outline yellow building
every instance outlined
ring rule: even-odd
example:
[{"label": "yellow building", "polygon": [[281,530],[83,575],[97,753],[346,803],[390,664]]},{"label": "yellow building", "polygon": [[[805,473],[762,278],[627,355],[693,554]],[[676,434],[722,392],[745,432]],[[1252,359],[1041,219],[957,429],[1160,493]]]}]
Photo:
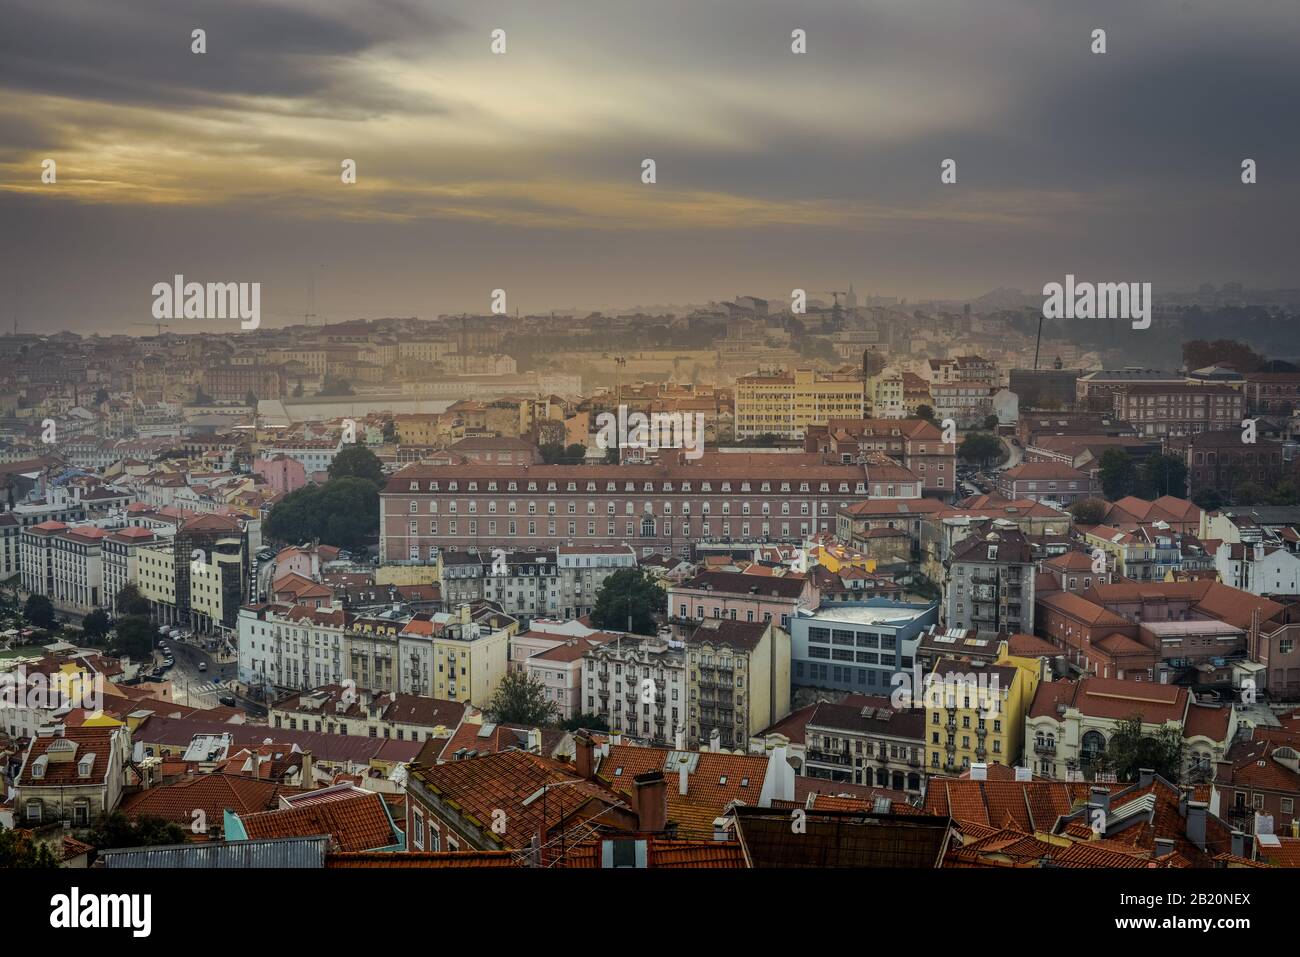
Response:
[{"label": "yellow building", "polygon": [[735,389],[735,436],[737,440],[769,433],[792,439],[802,439],[809,425],[825,425],[831,418],[862,418],[865,414],[865,393],[863,381],[854,374],[822,374],[810,369],[800,369],[791,373],[759,374],[738,378]]},{"label": "yellow building", "polygon": [[394,585],[405,586],[409,585],[442,584],[442,568],[441,553],[428,562],[381,565],[374,570],[375,585]]},{"label": "yellow building", "polygon": [[1003,655],[992,665],[942,658],[927,677],[924,691],[926,768],[930,774],[944,773],[957,774],[977,763],[1014,766],[1021,760],[1025,716],[1041,679],[1041,666],[1038,660]]},{"label": "yellow building", "polygon": [[[176,574],[174,548],[170,541],[162,545],[154,547],[143,547],[137,550],[137,585],[142,596],[150,602],[156,610],[171,608],[173,615],[176,605]],[[164,614],[159,620],[168,620]]]}]

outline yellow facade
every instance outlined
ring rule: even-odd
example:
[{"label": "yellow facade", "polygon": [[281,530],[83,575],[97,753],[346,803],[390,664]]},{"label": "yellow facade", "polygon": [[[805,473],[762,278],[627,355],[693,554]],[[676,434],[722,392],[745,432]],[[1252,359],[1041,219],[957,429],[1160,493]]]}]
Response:
[{"label": "yellow facade", "polygon": [[1041,679],[1041,667],[1037,659],[1027,659],[1004,655],[992,666],[976,666],[969,662],[941,658],[928,678],[924,693],[926,764],[928,773],[960,773],[974,763],[1016,765],[1022,758],[1025,716]]},{"label": "yellow facade", "polygon": [[803,437],[809,425],[825,425],[831,418],[861,418],[865,414],[863,382],[855,376],[825,375],[808,368],[790,373],[748,376],[738,380],[735,389],[735,436],[742,438],[770,433],[788,437]]},{"label": "yellow facade", "polygon": [[142,596],[151,602],[176,605],[176,574],[174,550],[170,544],[157,547],[142,547],[137,550],[137,585]]},{"label": "yellow facade", "polygon": [[381,565],[375,569],[375,585],[395,585],[402,586],[413,585],[442,584],[442,564],[440,555],[431,562],[416,564],[397,564]]},{"label": "yellow facade", "polygon": [[433,637],[434,683],[434,697],[470,703],[479,708],[487,707],[507,671],[508,659],[509,629],[486,631],[482,636],[472,641]]}]

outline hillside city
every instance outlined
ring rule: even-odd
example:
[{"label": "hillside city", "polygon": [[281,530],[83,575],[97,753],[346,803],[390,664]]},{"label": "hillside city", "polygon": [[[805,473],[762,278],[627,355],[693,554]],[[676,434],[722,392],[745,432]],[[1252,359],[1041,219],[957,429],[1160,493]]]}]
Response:
[{"label": "hillside city", "polygon": [[1043,320],[1040,302],[1008,289],[965,303],[910,303],[848,290],[810,295],[803,307],[751,296],[658,312],[388,318],[197,334],[162,322],[140,336],[15,333],[0,337],[0,672],[4,690],[0,865],[77,868],[239,866],[256,847],[260,866],[584,868],[1284,868],[1300,866],[1300,374],[1293,333],[1300,293],[1226,285],[1158,298],[1150,331]]}]

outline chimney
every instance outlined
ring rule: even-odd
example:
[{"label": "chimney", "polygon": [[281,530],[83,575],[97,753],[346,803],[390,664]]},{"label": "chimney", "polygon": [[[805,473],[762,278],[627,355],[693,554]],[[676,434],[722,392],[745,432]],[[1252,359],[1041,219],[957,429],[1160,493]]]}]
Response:
[{"label": "chimney", "polygon": [[1191,790],[1185,787],[1180,789],[1178,810],[1181,817],[1187,818],[1188,814],[1188,804]]},{"label": "chimney", "polygon": [[709,750],[713,752],[717,752],[721,750],[721,741],[720,730],[715,727],[710,731],[709,746]]},{"label": "chimney", "polygon": [[1154,841],[1155,855],[1157,859],[1164,857],[1174,852],[1175,848],[1175,841],[1171,838],[1166,838],[1156,837]]},{"label": "chimney", "polygon": [[1231,833],[1231,852],[1233,856],[1241,858],[1246,856],[1246,852],[1245,847],[1246,837],[1245,833],[1239,830],[1233,830]]},{"label": "chimney", "polygon": [[685,751],[685,743],[684,726],[678,725],[675,734],[675,750],[680,751]]},{"label": "chimney", "polygon": [[685,797],[688,793],[689,783],[689,760],[684,754],[679,760],[679,794]]},{"label": "chimney", "polygon": [[302,778],[301,786],[305,789],[311,790],[315,788],[314,771],[314,764],[311,750],[304,750],[301,756]]},{"label": "chimney", "polygon": [[658,833],[664,831],[667,825],[667,783],[661,771],[651,771],[634,778],[634,796],[635,806],[638,817],[638,830],[647,833]]},{"label": "chimney", "polygon": [[530,728],[527,733],[528,737],[528,750],[534,753],[541,754],[542,738],[540,729],[536,728]]},{"label": "chimney", "polygon": [[592,739],[586,733],[575,737],[575,769],[582,778],[590,780],[594,774],[594,748]]},{"label": "chimney", "polygon": [[260,758],[260,754],[256,747],[251,750],[250,759],[250,765],[251,775],[253,779],[258,779],[259,775]]},{"label": "chimney", "polygon": [[1110,801],[1111,795],[1109,789],[1102,787],[1095,786],[1090,789],[1089,805],[1099,807],[1106,811],[1110,810]]},{"label": "chimney", "polygon": [[1146,768],[1139,769],[1139,787],[1144,789],[1150,787],[1154,780],[1155,774],[1154,769]]},{"label": "chimney", "polygon": [[1194,801],[1189,801],[1187,805],[1186,835],[1189,840],[1203,851],[1206,847],[1206,817],[1208,805],[1206,802]]}]

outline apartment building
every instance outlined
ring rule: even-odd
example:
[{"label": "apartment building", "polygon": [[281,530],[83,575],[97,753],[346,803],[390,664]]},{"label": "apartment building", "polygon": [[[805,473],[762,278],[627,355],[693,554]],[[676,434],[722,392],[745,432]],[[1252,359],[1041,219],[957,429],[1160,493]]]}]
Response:
[{"label": "apartment building", "polygon": [[959,381],[930,384],[930,391],[934,413],[937,419],[953,419],[960,427],[981,424],[986,417],[993,413],[993,397],[995,389],[985,382]]},{"label": "apartment building", "polygon": [[751,623],[774,621],[783,629],[788,630],[800,609],[817,607],[820,600],[812,577],[794,575],[772,576],[736,572],[706,571],[680,583],[672,584],[668,590],[669,621],[677,638],[684,638],[695,631],[699,621],[706,619],[728,619]]},{"label": "apartment building", "polygon": [[504,611],[523,616],[558,616],[576,618],[591,613],[596,595],[606,578],[620,569],[637,567],[637,556],[630,545],[563,545],[543,551],[524,550],[518,551],[465,549],[440,552],[442,586],[446,601],[451,604],[485,599],[496,602]]},{"label": "apartment building", "polygon": [[1136,386],[1168,386],[1185,384],[1185,379],[1180,373],[1136,367],[1128,367],[1117,370],[1096,370],[1082,375],[1076,380],[1075,399],[1081,407],[1094,411],[1110,412],[1114,405],[1114,397]]},{"label": "apartment building", "polygon": [[1098,490],[1091,476],[1072,467],[1058,462],[1041,461],[1022,463],[1001,473],[996,479],[997,493],[1010,500],[1028,499],[1034,501],[1046,500],[1067,505],[1079,499],[1095,496]]},{"label": "apartment building", "polygon": [[1035,595],[1034,591],[1035,567],[1032,547],[1024,533],[1008,522],[998,519],[986,526],[987,530],[970,535],[953,547],[946,568],[944,591],[946,625],[950,628],[976,629],[980,637],[1033,632]]},{"label": "apartment building", "polygon": [[238,681],[251,691],[267,693],[273,688],[308,689],[341,683],[351,677],[348,665],[347,616],[341,608],[317,609],[299,605],[262,604],[243,606],[238,612]]},{"label": "apartment building", "polygon": [[525,468],[474,465],[442,466],[409,466],[389,480],[380,497],[380,553],[383,561],[420,560],[445,549],[552,548],[558,545],[629,545],[645,556],[656,553],[687,557],[697,542],[798,541],[833,527],[835,509],[867,494],[865,467],[823,464],[820,456],[804,454],[705,454],[699,461],[662,459],[656,464],[611,466],[536,466]]},{"label": "apartment building", "polygon": [[334,683],[284,696],[269,706],[267,721],[271,727],[334,734],[412,741],[450,738],[466,712],[465,703],[403,693],[375,693],[368,689]]},{"label": "apartment building", "polygon": [[1187,744],[1183,778],[1204,782],[1212,777],[1216,763],[1223,760],[1236,736],[1237,714],[1233,707],[1214,707],[1198,704],[1185,687],[1091,676],[1074,681],[1056,680],[1039,684],[1024,720],[1026,748],[1031,752],[1033,772],[1047,778],[1068,778],[1095,771],[1122,723],[1140,716],[1144,734],[1155,734],[1165,727],[1178,729]]},{"label": "apartment building", "polygon": [[735,438],[741,439],[767,434],[793,439],[802,439],[811,425],[823,425],[831,418],[860,417],[866,413],[864,382],[857,374],[820,373],[814,370],[800,369],[791,373],[761,374],[739,377],[735,387]]},{"label": "apartment building", "polygon": [[1258,436],[1250,444],[1244,441],[1244,434],[1239,421],[1223,430],[1207,430],[1168,441],[1168,451],[1183,458],[1187,467],[1188,495],[1196,495],[1212,491],[1229,499],[1238,484],[1249,482],[1266,489],[1272,488],[1285,477],[1292,463],[1285,461],[1283,443]]},{"label": "apartment building", "polygon": [[940,427],[921,419],[871,419],[833,419],[824,426],[810,428],[805,438],[805,451],[822,454],[846,464],[865,463],[870,455],[884,453],[921,479],[923,495],[950,499],[957,489],[955,477],[956,442],[944,443]]},{"label": "apartment building", "polygon": [[581,712],[602,716],[613,733],[623,733],[660,746],[675,742],[678,731],[686,733],[689,686],[685,643],[660,637],[626,634],[586,649],[582,659]]},{"label": "apartment building", "polygon": [[19,536],[19,546],[23,588],[29,592],[47,595],[56,609],[77,614],[86,614],[106,603],[104,583],[103,541],[109,532],[92,524],[70,526],[59,522],[44,522],[26,529]]},{"label": "apartment building", "polygon": [[907,793],[914,798],[920,796],[924,779],[924,712],[918,708],[892,709],[888,697],[853,697],[840,703],[820,702],[814,706],[805,726],[805,756],[803,773],[810,778],[886,788]]},{"label": "apartment building", "polygon": [[992,665],[943,657],[937,661],[924,690],[924,723],[926,738],[926,768],[929,773],[959,773],[975,764],[1016,766],[1022,757],[1025,715],[1040,683],[1041,673],[1036,662],[1017,664],[1007,657]]},{"label": "apartment building", "polygon": [[104,604],[113,614],[117,614],[116,598],[122,588],[129,583],[139,583],[141,578],[139,557],[141,548],[163,545],[164,538],[157,530],[140,527],[129,527],[110,531],[103,540],[102,553],[104,588]]},{"label": "apartment building", "polygon": [[1140,436],[1176,437],[1217,430],[1236,430],[1240,436],[1245,407],[1243,392],[1228,386],[1179,383],[1133,385],[1113,395],[1113,410],[1117,417],[1130,423]]},{"label": "apartment building", "polygon": [[702,740],[727,749],[746,749],[749,739],[790,712],[791,678],[791,636],[773,621],[755,622],[710,617],[697,623],[692,633],[685,639],[688,674],[689,700],[686,734],[690,746]]}]

